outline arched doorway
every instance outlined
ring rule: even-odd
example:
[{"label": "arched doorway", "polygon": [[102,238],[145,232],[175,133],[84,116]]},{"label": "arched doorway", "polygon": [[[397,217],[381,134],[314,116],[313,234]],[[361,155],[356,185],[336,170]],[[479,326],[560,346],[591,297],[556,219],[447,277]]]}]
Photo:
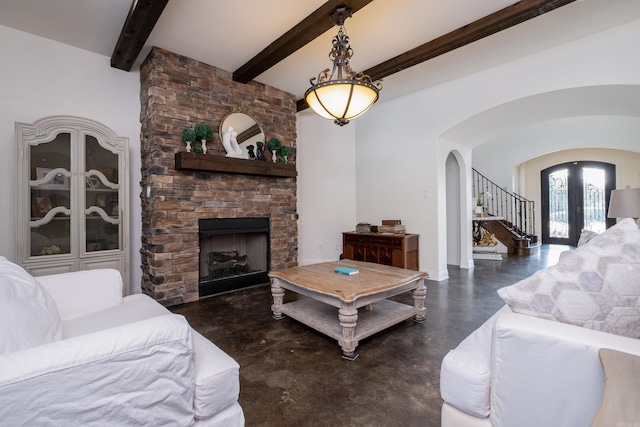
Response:
[{"label": "arched doorway", "polygon": [[603,162],[589,161],[579,161],[554,165],[541,171],[541,208],[542,242],[552,244],[576,245],[580,236],[580,230],[586,229],[600,233],[615,223],[615,219],[607,219],[607,211],[611,190],[615,189],[615,165]]},{"label": "arched doorway", "polygon": [[447,235],[447,264],[460,266],[461,261],[461,232],[460,228],[462,206],[461,205],[460,166],[454,154],[449,152],[446,162],[446,213]]}]

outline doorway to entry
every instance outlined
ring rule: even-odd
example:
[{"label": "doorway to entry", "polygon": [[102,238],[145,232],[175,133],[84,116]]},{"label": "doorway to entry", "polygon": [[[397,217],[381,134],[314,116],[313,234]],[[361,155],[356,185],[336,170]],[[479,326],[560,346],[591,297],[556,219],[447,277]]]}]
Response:
[{"label": "doorway to entry", "polygon": [[615,223],[615,219],[607,219],[607,213],[609,200],[611,191],[615,188],[615,165],[603,162],[589,161],[582,161],[559,164],[541,171],[541,204],[542,242],[549,244],[577,245],[581,230],[585,229],[600,233]]}]

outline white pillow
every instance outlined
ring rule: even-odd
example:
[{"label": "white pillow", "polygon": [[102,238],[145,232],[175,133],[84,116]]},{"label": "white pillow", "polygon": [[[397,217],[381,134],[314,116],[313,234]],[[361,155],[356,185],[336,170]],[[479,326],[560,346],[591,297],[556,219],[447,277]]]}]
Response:
[{"label": "white pillow", "polygon": [[509,306],[515,312],[634,338],[640,339],[640,230],[633,219],[627,218],[597,236],[593,236],[589,243],[580,246],[561,258],[557,264],[540,271],[516,284],[498,290],[498,294]]},{"label": "white pillow", "polygon": [[579,247],[585,244],[586,244],[594,238],[595,237],[599,234],[590,230],[582,229],[581,234],[577,244],[577,247]]},{"label": "white pillow", "polygon": [[62,338],[62,331],[60,318],[54,301],[42,286],[22,268],[0,256],[0,354],[5,354],[44,344],[58,340]]}]

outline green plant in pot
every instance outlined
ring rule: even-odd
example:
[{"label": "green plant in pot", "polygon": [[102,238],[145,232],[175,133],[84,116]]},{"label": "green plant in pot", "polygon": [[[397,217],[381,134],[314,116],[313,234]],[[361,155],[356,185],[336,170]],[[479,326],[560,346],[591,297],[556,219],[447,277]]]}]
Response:
[{"label": "green plant in pot", "polygon": [[213,133],[212,129],[207,124],[202,123],[196,125],[194,129],[195,131],[196,139],[201,141],[202,153],[206,154],[207,151],[206,142],[213,138]]},{"label": "green plant in pot", "polygon": [[287,155],[288,156],[289,156],[291,152],[291,151],[290,147],[286,146],[282,146],[278,152],[278,162],[283,163],[288,163]]},{"label": "green plant in pot", "polygon": [[267,142],[267,148],[271,153],[272,157],[272,161],[275,162],[277,161],[277,154],[280,149],[281,151],[282,145],[281,141],[277,138],[273,137],[274,138],[270,138]]},{"label": "green plant in pot", "polygon": [[196,134],[194,130],[190,128],[187,128],[182,131],[181,136],[182,141],[186,143],[186,150],[187,152],[191,152],[192,148],[190,144],[196,140]]}]

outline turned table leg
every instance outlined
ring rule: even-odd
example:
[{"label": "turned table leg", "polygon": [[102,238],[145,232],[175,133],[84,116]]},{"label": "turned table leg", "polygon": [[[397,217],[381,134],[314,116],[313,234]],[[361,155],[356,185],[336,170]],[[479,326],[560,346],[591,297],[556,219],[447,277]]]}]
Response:
[{"label": "turned table leg", "polygon": [[414,300],[414,304],[416,309],[416,314],[413,320],[418,323],[424,323],[426,320],[426,309],[424,305],[426,297],[426,288],[424,284],[424,280],[421,278],[421,285],[412,291],[412,295]]},{"label": "turned table leg", "polygon": [[274,303],[271,307],[274,319],[279,320],[284,318],[283,313],[282,315],[281,309],[283,302],[283,297],[285,293],[283,288],[276,283],[276,280],[272,280],[271,291]]},{"label": "turned table leg", "polygon": [[353,304],[344,304],[339,310],[339,319],[342,330],[342,338],[339,342],[343,352],[343,358],[350,360],[355,360],[358,356],[355,350],[359,342],[355,338],[356,325],[358,318],[358,311],[353,306]]}]

